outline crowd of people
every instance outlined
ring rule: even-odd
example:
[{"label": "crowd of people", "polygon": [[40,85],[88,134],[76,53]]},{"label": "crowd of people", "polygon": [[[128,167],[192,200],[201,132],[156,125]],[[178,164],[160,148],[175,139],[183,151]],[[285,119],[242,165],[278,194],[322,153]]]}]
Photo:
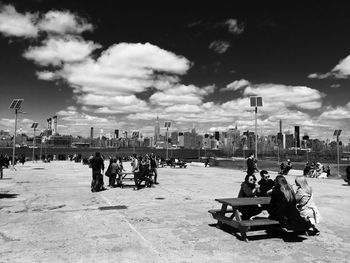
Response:
[{"label": "crowd of people", "polygon": [[[95,156],[91,156],[88,160],[88,164],[92,169],[92,174],[91,191],[96,192],[107,189],[104,186],[103,174],[109,177],[109,182],[108,186],[112,188],[117,187],[123,187],[123,177],[126,173],[123,165],[123,161],[122,157],[113,156],[109,158],[109,163],[108,167],[104,173],[105,168],[104,161],[99,152],[96,152]],[[144,187],[151,187],[155,184],[158,184],[158,172],[157,170],[159,161],[159,157],[156,157],[153,153],[142,156],[133,153],[131,159],[131,171],[135,185],[134,190],[139,190],[143,187],[142,184],[144,181]]]},{"label": "crowd of people", "polygon": [[[251,154],[247,160],[247,174],[243,182],[242,182],[238,197],[251,197],[270,196],[271,198],[270,204],[261,206],[256,205],[241,207],[240,209],[242,220],[248,220],[265,210],[269,213],[269,218],[280,222],[282,226],[287,226],[300,234],[300,232],[310,235],[317,235],[321,232],[315,226],[321,219],[320,214],[313,200],[313,193],[312,189],[308,184],[306,177],[302,175],[295,177],[295,183],[296,189],[293,189],[293,186],[289,184],[282,171],[276,177],[274,181],[270,178],[269,173],[265,170],[259,171],[256,165],[253,154]],[[258,182],[255,175],[255,172],[259,172],[261,178]]]},{"label": "crowd of people", "polygon": [[[329,177],[331,172],[330,167],[329,165],[325,166],[320,163],[321,162],[315,162],[315,161],[311,163],[307,162],[303,171],[303,175],[309,177],[314,178]],[[323,174],[325,175],[322,175]]]}]

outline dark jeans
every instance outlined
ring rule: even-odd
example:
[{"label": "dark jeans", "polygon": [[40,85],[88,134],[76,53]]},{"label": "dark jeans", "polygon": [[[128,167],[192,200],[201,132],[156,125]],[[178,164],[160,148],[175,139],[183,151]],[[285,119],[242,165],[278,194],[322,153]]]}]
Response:
[{"label": "dark jeans", "polygon": [[116,178],[117,174],[111,174],[109,178],[109,186],[110,186],[114,187],[115,185]]},{"label": "dark jeans", "polygon": [[134,172],[134,178],[135,186],[138,190],[140,187],[140,182],[141,184],[140,177],[140,172]]},{"label": "dark jeans", "polygon": [[250,206],[240,207],[239,211],[242,213],[242,220],[247,220],[251,218],[253,216],[260,214],[262,210],[262,208],[256,205],[252,206],[254,205]]},{"label": "dark jeans", "polygon": [[157,172],[157,168],[152,168],[149,170],[153,173],[154,177],[154,183],[157,183],[157,174],[158,176]]},{"label": "dark jeans", "polygon": [[95,192],[100,191],[103,187],[103,175],[98,171],[93,171],[92,175],[91,190],[93,192]]}]

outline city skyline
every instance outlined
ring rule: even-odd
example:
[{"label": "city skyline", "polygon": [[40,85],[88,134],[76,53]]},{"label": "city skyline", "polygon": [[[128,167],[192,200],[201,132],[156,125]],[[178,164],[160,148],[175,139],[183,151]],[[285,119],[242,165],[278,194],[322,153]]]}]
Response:
[{"label": "city skyline", "polygon": [[125,130],[138,130],[145,135],[153,136],[156,119],[158,115],[162,132],[165,121],[172,121],[172,130],[185,131],[195,126],[199,133],[219,131],[235,127],[236,123],[241,131],[254,131],[254,114],[249,104],[249,97],[255,95],[263,97],[263,107],[258,109],[258,134],[277,134],[281,118],[285,130],[293,131],[293,126],[300,126],[300,135],[307,133],[311,138],[333,139],[334,129],[343,129],[341,141],[350,141],[350,92],[348,88],[350,71],[350,42],[347,31],[350,21],[344,6],[329,2],[317,2],[285,4],[247,4],[219,1],[214,4],[178,4],[172,7],[154,2],[143,6],[119,5],[110,1],[47,1],[31,0],[27,1],[0,1],[0,46],[2,51],[0,57],[0,130],[14,131],[14,114],[8,108],[13,98],[24,98],[22,109],[29,114],[19,115],[18,128],[30,134],[32,122],[40,122],[38,129],[45,129],[47,118],[58,115],[58,133],[89,136],[90,127],[112,133],[114,129]]}]

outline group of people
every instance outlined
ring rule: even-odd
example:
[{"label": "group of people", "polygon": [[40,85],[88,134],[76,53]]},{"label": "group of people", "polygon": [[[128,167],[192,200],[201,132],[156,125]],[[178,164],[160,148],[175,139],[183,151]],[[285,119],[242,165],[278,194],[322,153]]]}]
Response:
[{"label": "group of people", "polygon": [[[269,214],[269,218],[280,222],[284,226],[288,227],[299,233],[305,233],[309,235],[318,235],[320,231],[316,228],[316,224],[321,220],[320,214],[313,200],[313,192],[311,187],[309,186],[305,176],[297,176],[295,179],[296,190],[290,185],[283,174],[278,174],[274,180],[270,179],[269,173],[265,170],[261,170],[260,173],[261,179],[257,182],[255,175],[257,168],[254,171],[248,164],[247,174],[243,183],[242,182],[238,197],[253,197],[270,196],[271,198],[270,204],[261,206],[248,206],[240,208],[241,216],[243,220],[247,220],[256,215],[260,214],[263,210],[267,210]],[[254,155],[252,155],[251,160],[254,160]]]},{"label": "group of people", "polygon": [[325,173],[325,176],[328,177],[330,176],[330,165],[324,166],[319,162],[312,162],[311,164],[308,162],[307,162],[303,171],[303,175],[309,177],[316,178],[320,178],[322,175],[322,173]]},{"label": "group of people", "polygon": [[[103,173],[109,178],[109,182],[108,186],[112,188],[117,187],[123,187],[123,174],[125,174],[125,170],[123,166],[123,162],[121,157],[110,157],[110,162],[106,171],[106,173],[104,173],[105,168],[104,161],[100,153],[96,151],[95,156],[89,158],[88,161],[89,166],[92,168],[92,173],[91,192],[96,192],[107,189],[104,186]],[[157,177],[158,179],[158,174],[157,170],[158,166],[158,159],[153,153],[144,155],[143,157],[136,154],[133,154],[131,161],[131,171],[134,177],[135,186],[133,190],[138,190],[142,188],[142,182],[145,182],[145,187],[151,187],[155,184],[158,184]]]}]

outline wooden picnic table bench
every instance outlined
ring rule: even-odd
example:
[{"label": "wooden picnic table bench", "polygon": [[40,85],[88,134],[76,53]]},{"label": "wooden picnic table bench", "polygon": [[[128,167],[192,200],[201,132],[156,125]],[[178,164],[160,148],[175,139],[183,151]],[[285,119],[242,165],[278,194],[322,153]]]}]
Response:
[{"label": "wooden picnic table bench", "polygon": [[[262,228],[266,228],[266,226],[279,225],[279,221],[268,219],[270,218],[259,218],[248,220],[242,220],[239,210],[241,206],[261,205],[265,205],[270,203],[270,197],[255,197],[251,198],[230,198],[214,199],[222,204],[221,209],[214,209],[207,211],[212,214],[213,218],[218,220],[217,225],[218,228],[221,228],[222,224],[228,225],[240,231],[242,239],[247,242],[248,241],[247,234],[248,231],[257,230]],[[233,214],[229,217],[225,215],[229,213]]]}]

